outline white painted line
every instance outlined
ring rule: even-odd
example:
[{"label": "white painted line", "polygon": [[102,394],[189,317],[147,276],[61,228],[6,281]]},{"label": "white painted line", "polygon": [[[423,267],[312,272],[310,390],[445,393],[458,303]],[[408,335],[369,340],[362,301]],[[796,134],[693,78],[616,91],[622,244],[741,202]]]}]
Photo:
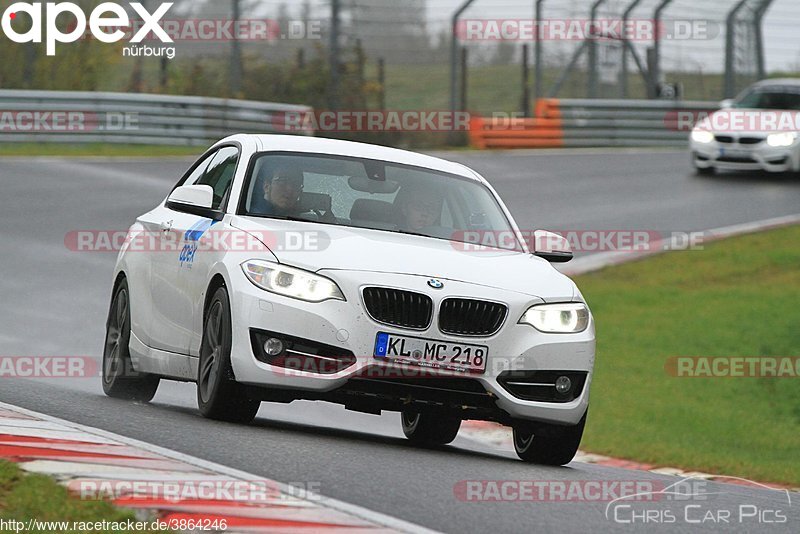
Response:
[{"label": "white painted line", "polygon": [[56,476],[73,476],[85,478],[111,478],[123,480],[159,481],[172,482],[189,481],[196,480],[200,481],[211,480],[228,480],[221,476],[216,476],[200,471],[171,471],[153,470],[144,468],[92,463],[83,463],[78,460],[66,461],[43,459],[39,460],[33,460],[25,462],[25,470]]},{"label": "white painted line", "polygon": [[[653,243],[649,250],[637,252],[608,251],[577,258],[572,261],[557,266],[558,270],[570,276],[584,274],[612,266],[638,260],[671,251],[681,251],[677,237],[661,242]],[[800,223],[800,214],[790,215],[712,229],[700,232],[704,235],[703,243],[709,243],[720,239],[753,233],[792,225]]]},{"label": "white painted line", "polygon": [[46,439],[63,440],[82,441],[90,443],[103,444],[114,444],[115,441],[100,436],[88,435],[85,433],[73,431],[49,430],[45,430],[27,427],[21,427],[13,425],[9,426],[0,427],[0,434],[7,434],[17,436],[32,437]]},{"label": "white painted line", "polygon": [[[665,154],[686,154],[687,150],[673,146],[665,147],[574,147],[552,148],[506,149],[475,149],[423,151],[424,154],[444,159],[453,158],[463,155],[486,156],[487,154],[505,156],[523,157],[530,156],[554,156],[599,155],[642,154],[649,155],[654,153]],[[690,172],[689,166],[686,173]]]},{"label": "white painted line", "polygon": [[61,424],[44,421],[37,421],[25,419],[11,419],[5,418],[0,421],[0,432],[4,431],[8,428],[18,427],[41,430],[68,431],[68,427]]},{"label": "white painted line", "polygon": [[[204,469],[212,472],[241,480],[261,481],[265,478],[198,458],[100,429],[90,427],[12,405],[0,402],[0,408],[4,408],[47,421],[58,425],[67,426],[85,433],[99,436],[132,446]],[[417,533],[436,533],[434,531],[401,519],[396,518],[358,506],[291,486],[282,482],[274,481],[277,488],[282,492],[288,495],[308,495],[307,500],[324,507],[365,520],[369,522],[402,532]]]}]

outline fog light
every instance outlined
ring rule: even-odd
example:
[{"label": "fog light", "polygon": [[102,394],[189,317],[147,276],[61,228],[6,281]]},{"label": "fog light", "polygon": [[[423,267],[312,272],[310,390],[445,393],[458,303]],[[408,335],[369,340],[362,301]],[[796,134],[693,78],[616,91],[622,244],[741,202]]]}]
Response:
[{"label": "fog light", "polygon": [[284,348],[283,342],[279,339],[275,338],[268,338],[264,344],[264,350],[267,355],[272,356],[276,356],[283,352]]},{"label": "fog light", "polygon": [[555,385],[556,391],[560,394],[564,394],[570,391],[572,385],[569,377],[565,376],[561,376],[556,380]]}]

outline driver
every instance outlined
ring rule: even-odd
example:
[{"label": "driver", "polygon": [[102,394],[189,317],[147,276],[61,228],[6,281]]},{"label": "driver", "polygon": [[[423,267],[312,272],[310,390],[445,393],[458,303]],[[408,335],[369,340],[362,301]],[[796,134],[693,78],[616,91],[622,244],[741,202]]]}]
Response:
[{"label": "driver", "polygon": [[299,203],[304,180],[302,171],[289,167],[278,167],[264,180],[263,189],[263,196],[257,204],[254,211],[262,215],[293,216],[300,212]]}]

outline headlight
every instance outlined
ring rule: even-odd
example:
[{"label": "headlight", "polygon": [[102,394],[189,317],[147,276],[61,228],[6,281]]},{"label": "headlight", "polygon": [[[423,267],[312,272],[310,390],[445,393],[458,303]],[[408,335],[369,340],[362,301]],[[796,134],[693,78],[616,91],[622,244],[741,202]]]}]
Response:
[{"label": "headlight", "polygon": [[787,147],[792,145],[797,138],[797,132],[783,132],[781,133],[774,133],[767,136],[767,145],[774,147]]},{"label": "headlight", "polygon": [[709,143],[714,140],[714,134],[707,130],[698,129],[694,129],[691,133],[691,139],[699,143]]},{"label": "headlight", "polygon": [[589,311],[584,303],[558,303],[535,305],[527,310],[520,319],[519,323],[528,324],[540,331],[546,333],[577,333],[586,329],[589,321]]},{"label": "headlight", "polygon": [[254,259],[244,262],[241,266],[248,279],[257,286],[267,291],[290,297],[312,302],[319,302],[330,299],[346,300],[338,286],[331,280],[322,276],[303,270],[267,261]]}]

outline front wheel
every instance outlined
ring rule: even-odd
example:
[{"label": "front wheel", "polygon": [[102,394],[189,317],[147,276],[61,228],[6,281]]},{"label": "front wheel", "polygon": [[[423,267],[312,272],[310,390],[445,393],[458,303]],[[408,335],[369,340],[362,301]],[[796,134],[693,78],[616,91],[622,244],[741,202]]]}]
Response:
[{"label": "front wheel", "polygon": [[707,167],[703,168],[699,167],[695,167],[694,170],[695,170],[695,174],[699,176],[713,176],[717,170],[713,167]]},{"label": "front wheel", "polygon": [[235,381],[230,361],[232,342],[232,333],[230,305],[227,290],[223,286],[216,290],[206,310],[199,362],[197,386],[197,397],[199,409],[203,416],[212,419],[240,423],[249,423],[254,419],[261,403],[249,397],[241,384]]},{"label": "front wheel", "polygon": [[131,321],[129,291],[127,282],[124,278],[117,287],[112,298],[106,326],[106,333],[102,367],[102,384],[105,394],[111,397],[148,402],[155,396],[160,380],[158,376],[135,371],[130,358],[129,345],[131,330]]},{"label": "front wheel", "polygon": [[431,446],[444,445],[451,442],[456,438],[461,422],[461,418],[427,413],[403,412],[401,415],[403,432],[408,439],[414,443],[425,446]]},{"label": "front wheel", "polygon": [[584,429],[587,415],[585,414],[577,425],[566,426],[547,424],[540,424],[533,428],[528,424],[521,422],[513,426],[513,440],[516,453],[524,462],[556,466],[565,465],[573,459],[578,449]]}]

